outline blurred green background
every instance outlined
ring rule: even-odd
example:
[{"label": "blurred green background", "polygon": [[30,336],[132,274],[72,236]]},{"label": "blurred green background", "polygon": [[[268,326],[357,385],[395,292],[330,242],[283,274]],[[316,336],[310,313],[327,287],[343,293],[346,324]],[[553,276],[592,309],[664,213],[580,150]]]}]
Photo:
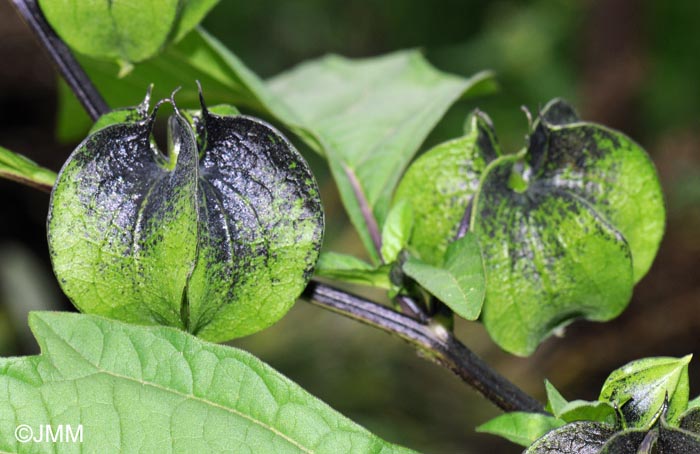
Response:
[{"label": "blurred green background", "polygon": [[[658,355],[678,356],[700,351],[700,45],[700,3],[695,0],[538,0],[534,1],[308,0],[258,0],[253,2],[222,1],[203,24],[260,76],[269,77],[302,61],[331,52],[353,57],[371,56],[403,48],[422,48],[431,62],[442,70],[466,76],[485,68],[496,71],[501,89],[497,94],[454,106],[427,141],[425,147],[460,134],[466,113],[477,106],[492,116],[505,151],[522,148],[528,125],[521,104],[533,111],[555,96],[565,97],[577,105],[583,117],[627,132],[650,152],[662,178],[668,209],[667,232],[653,269],[638,286],[627,312],[608,324],[578,322],[568,328],[565,337],[550,339],[528,360],[501,353],[477,323],[458,323],[458,335],[488,362],[527,391],[541,398],[546,376],[569,398],[593,399],[609,371],[635,358]],[[429,453],[521,452],[518,447],[472,429],[499,412],[450,373],[418,357],[406,344],[385,334],[301,302],[279,324],[259,334],[232,343],[254,353],[346,415],[387,439]],[[27,330],[26,311],[34,309],[71,310],[51,274],[45,238],[45,219],[49,196],[11,182],[0,181],[0,355],[36,353],[36,346]],[[53,135],[56,107],[56,73],[7,0],[0,3],[0,143],[57,171],[75,144],[58,144]],[[323,163],[309,155],[320,182],[329,224],[325,248],[362,254],[357,236],[350,228]],[[691,363],[691,395],[700,394],[700,360]]]}]

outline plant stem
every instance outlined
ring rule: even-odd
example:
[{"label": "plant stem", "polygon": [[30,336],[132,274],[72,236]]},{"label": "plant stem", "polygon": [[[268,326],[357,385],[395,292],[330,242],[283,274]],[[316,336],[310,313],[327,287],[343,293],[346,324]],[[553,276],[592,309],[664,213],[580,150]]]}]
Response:
[{"label": "plant stem", "polygon": [[382,240],[380,230],[371,208],[365,194],[359,181],[353,170],[343,164],[343,170],[347,177],[351,185],[355,198],[358,202],[364,220],[375,250],[380,262],[383,262],[383,258],[381,253],[382,245]]},{"label": "plant stem", "polygon": [[[313,304],[375,327],[404,339],[419,350],[424,356],[449,369],[493,403],[505,411],[544,412],[542,404],[492,369],[441,325],[424,318],[419,320],[379,304],[327,285],[311,281],[302,295]],[[110,110],[97,89],[67,47],[49,26],[34,0],[13,0],[14,5],[40,40],[64,78],[93,120]],[[379,231],[375,224],[372,234],[375,245],[380,245]]]},{"label": "plant stem", "polygon": [[418,349],[424,356],[449,369],[493,403],[505,411],[520,411],[544,413],[542,404],[492,369],[476,355],[440,325],[420,322],[413,318],[395,311],[387,307],[335,288],[312,280],[301,296],[316,305],[398,336]]},{"label": "plant stem", "polygon": [[93,121],[103,114],[109,111],[109,107],[66,45],[56,34],[48,23],[38,6],[36,0],[12,0],[14,6],[32,30],[50,56],[62,76],[83,106]]}]

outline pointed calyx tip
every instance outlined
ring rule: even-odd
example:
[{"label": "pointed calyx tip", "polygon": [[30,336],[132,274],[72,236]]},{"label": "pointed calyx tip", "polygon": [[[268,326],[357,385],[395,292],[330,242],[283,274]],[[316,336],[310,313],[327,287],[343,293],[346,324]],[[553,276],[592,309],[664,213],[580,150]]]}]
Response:
[{"label": "pointed calyx tip", "polygon": [[199,99],[203,115],[204,114],[205,115],[209,113],[206,104],[204,100],[203,91],[201,84],[199,80],[195,80],[198,88]]}]

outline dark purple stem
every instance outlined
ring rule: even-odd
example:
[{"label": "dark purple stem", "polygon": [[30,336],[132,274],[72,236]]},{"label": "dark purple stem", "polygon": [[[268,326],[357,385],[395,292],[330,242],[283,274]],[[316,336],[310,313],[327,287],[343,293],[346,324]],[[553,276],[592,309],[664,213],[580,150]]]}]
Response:
[{"label": "dark purple stem", "polygon": [[302,296],[312,303],[400,337],[421,351],[428,358],[452,371],[494,404],[505,411],[522,411],[540,413],[545,413],[542,404],[492,369],[441,325],[422,322],[384,306],[354,295],[317,282],[312,281],[307,286]]},{"label": "dark purple stem", "polygon": [[109,111],[109,107],[66,45],[56,34],[47,22],[35,0],[12,0],[16,9],[31,29],[49,55],[64,79],[83,106],[93,121],[103,114]]}]

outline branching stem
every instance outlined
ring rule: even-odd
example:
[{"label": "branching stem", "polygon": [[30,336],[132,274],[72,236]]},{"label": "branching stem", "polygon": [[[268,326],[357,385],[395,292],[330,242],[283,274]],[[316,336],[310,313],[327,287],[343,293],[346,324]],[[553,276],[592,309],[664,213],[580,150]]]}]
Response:
[{"label": "branching stem", "polygon": [[324,284],[313,281],[308,284],[302,296],[314,304],[382,330],[401,338],[415,347],[427,358],[449,369],[493,403],[505,411],[522,411],[544,413],[542,404],[492,369],[441,325],[428,322],[423,323],[413,318],[395,311],[387,307]]},{"label": "branching stem", "polygon": [[[301,296],[316,305],[398,336],[412,345],[427,358],[449,369],[493,403],[505,411],[544,412],[542,404],[492,369],[441,325],[424,318],[419,319],[400,313],[382,305],[330,286],[312,281]],[[101,95],[65,44],[54,32],[44,18],[35,0],[13,0],[14,5],[38,38],[53,60],[59,71],[93,120],[108,111],[108,107]],[[376,246],[381,244],[377,227],[372,236]]]}]

